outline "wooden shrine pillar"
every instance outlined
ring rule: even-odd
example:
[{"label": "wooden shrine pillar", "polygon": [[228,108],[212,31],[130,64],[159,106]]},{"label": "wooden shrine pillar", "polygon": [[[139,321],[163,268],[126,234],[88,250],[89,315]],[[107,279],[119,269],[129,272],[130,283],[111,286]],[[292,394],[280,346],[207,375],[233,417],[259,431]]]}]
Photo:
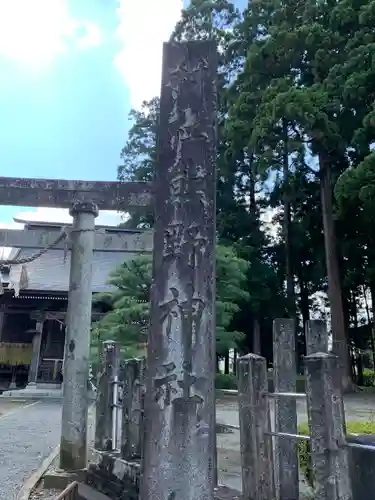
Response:
[{"label": "wooden shrine pillar", "polygon": [[28,381],[28,385],[36,385],[37,381],[39,367],[40,357],[40,352],[42,337],[43,330],[45,318],[44,313],[39,312],[32,316],[36,321],[35,331],[32,343],[32,360],[29,368]]}]

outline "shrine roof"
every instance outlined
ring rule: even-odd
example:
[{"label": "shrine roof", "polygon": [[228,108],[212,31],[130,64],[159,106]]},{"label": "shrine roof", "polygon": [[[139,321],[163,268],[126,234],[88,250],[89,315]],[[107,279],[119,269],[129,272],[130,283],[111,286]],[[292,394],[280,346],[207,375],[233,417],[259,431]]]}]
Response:
[{"label": "shrine roof", "polygon": [[[22,265],[12,265],[9,278],[10,288],[15,290],[16,294],[21,290],[25,290],[57,292],[68,292],[69,288],[70,258],[70,252],[65,253],[63,250],[52,249],[33,261]],[[94,251],[92,268],[93,274],[93,280],[92,289],[93,293],[110,291],[114,288],[107,284],[110,273],[120,266],[124,262],[134,258],[136,254],[116,252],[108,252]],[[21,249],[17,254],[16,259],[29,257],[35,254],[35,249]]]},{"label": "shrine roof", "polygon": [[[10,272],[5,277],[3,270],[0,272],[1,282],[7,289],[14,290],[16,296],[22,291],[67,293],[69,289],[70,259],[70,252],[61,247],[51,249],[36,259],[25,264],[14,264],[10,266]],[[107,284],[110,274],[124,262],[134,259],[140,253],[129,251],[112,251],[108,248],[103,251],[99,248],[93,252],[92,272],[93,271],[92,289],[93,293],[112,291],[112,286]],[[25,225],[24,232],[41,229],[46,230],[61,230],[63,225],[59,223],[38,222],[22,220]],[[31,245],[26,245],[22,248],[12,248],[9,258],[19,260],[33,256],[38,250]],[[124,229],[112,226],[97,225],[96,229],[104,230],[106,234],[128,234],[130,239],[132,234],[141,234],[146,232],[141,229]],[[71,225],[67,223],[64,227]]]}]

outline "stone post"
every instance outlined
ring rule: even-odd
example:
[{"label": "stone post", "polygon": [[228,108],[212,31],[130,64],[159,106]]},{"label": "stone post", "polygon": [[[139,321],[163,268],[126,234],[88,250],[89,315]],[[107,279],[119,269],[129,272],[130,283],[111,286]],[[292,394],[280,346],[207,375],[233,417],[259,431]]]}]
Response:
[{"label": "stone post", "polygon": [[95,449],[109,451],[113,449],[116,444],[113,440],[113,417],[116,413],[117,409],[113,407],[114,391],[118,391],[118,386],[115,382],[118,380],[120,355],[118,343],[109,340],[102,343],[100,361],[100,373],[98,379],[97,389],[96,408]]},{"label": "stone post", "polygon": [[60,468],[67,470],[74,470],[86,468],[87,463],[87,429],[88,407],[88,392],[87,387],[89,363],[91,317],[92,299],[92,262],[95,226],[95,219],[98,214],[96,205],[89,203],[75,203],[70,212],[73,217],[73,224],[71,236],[72,244],[67,316],[66,341],[64,367],[62,423],[60,453]]},{"label": "stone post", "polygon": [[181,43],[165,43],[164,47],[158,147],[159,152],[154,189],[155,224],[154,230],[153,284],[151,294],[151,312],[147,362],[147,381],[145,409],[145,424],[146,428],[143,467],[140,489],[140,500],[213,500],[215,477],[215,396],[214,385],[215,363],[215,208],[216,186],[215,172],[216,142],[216,94],[217,54],[215,44],[209,40]]},{"label": "stone post", "polygon": [[138,459],[142,457],[144,426],[144,389],[145,359],[133,359],[126,361],[123,372],[123,405],[122,428],[122,442],[121,449],[122,457],[127,460],[136,458]]},{"label": "stone post", "polygon": [[[296,356],[295,327],[294,320],[290,319],[276,319],[273,324],[273,357],[274,389],[275,393],[296,393]],[[279,438],[275,437],[275,476],[277,495],[278,500],[294,500],[299,498],[298,452],[298,446],[295,440],[288,439],[281,437]],[[295,398],[275,397],[275,432],[297,434],[297,413],[296,402]]]},{"label": "stone post", "polygon": [[306,354],[309,355],[317,353],[328,353],[328,335],[325,321],[319,320],[310,320],[306,322],[305,330],[306,344]]},{"label": "stone post", "polygon": [[36,322],[35,331],[32,342],[32,360],[29,368],[28,379],[28,387],[36,386],[39,368],[40,356],[40,352],[43,330],[45,317],[41,314],[37,314],[35,318]]},{"label": "stone post", "polygon": [[[5,319],[5,311],[4,313],[5,305],[3,304],[1,305],[0,306],[0,342],[2,342],[4,325]],[[1,278],[0,280],[1,282]]]},{"label": "stone post", "polygon": [[269,403],[265,394],[268,390],[267,368],[265,359],[255,354],[249,354],[237,360],[237,369],[239,400],[240,441],[242,470],[242,490],[244,499],[259,500],[274,500],[275,496],[272,450],[272,440],[268,433],[271,429],[270,424]]},{"label": "stone post", "polygon": [[341,389],[340,374],[338,358],[332,354],[322,353],[316,353],[305,357],[305,366],[307,390],[307,398],[311,449],[315,491],[315,497],[320,500],[353,500],[345,433],[345,421],[343,399]]}]

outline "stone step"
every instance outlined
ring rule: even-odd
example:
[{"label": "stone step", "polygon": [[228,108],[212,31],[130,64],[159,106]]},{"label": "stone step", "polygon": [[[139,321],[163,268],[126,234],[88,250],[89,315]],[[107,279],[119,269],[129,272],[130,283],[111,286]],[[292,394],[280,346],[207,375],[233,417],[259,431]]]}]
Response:
[{"label": "stone step", "polygon": [[79,500],[112,500],[108,496],[101,493],[89,486],[85,484],[81,483],[80,482],[78,486]]}]

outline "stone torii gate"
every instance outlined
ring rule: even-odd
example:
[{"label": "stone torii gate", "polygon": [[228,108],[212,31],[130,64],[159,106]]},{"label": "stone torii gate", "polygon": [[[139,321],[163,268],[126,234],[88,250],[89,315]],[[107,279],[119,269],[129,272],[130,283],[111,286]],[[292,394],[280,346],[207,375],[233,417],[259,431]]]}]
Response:
[{"label": "stone torii gate", "polygon": [[62,468],[72,470],[85,467],[87,460],[87,384],[91,310],[91,262],[94,244],[95,219],[99,210],[140,210],[152,204],[155,212],[153,274],[151,297],[151,314],[148,347],[147,387],[145,406],[145,443],[141,489],[141,500],[213,500],[215,477],[215,403],[214,384],[215,362],[215,234],[216,86],[217,64],[216,45],[210,41],[164,44],[158,149],[158,163],[154,184],[0,178],[0,205],[68,208],[73,218],[70,281],[68,299],[66,351],[60,464]]}]

